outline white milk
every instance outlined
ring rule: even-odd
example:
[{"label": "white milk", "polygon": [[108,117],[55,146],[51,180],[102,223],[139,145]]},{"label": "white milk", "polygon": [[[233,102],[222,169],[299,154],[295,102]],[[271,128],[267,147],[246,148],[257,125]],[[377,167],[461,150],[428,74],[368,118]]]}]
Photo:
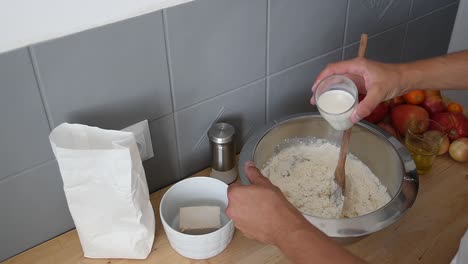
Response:
[{"label": "white milk", "polygon": [[355,102],[355,98],[349,93],[345,91],[341,90],[329,90],[319,96],[317,103],[319,107],[320,112],[323,118],[327,120],[330,125],[337,130],[344,130],[349,128],[353,125],[350,120],[350,117],[353,111],[352,108]]}]

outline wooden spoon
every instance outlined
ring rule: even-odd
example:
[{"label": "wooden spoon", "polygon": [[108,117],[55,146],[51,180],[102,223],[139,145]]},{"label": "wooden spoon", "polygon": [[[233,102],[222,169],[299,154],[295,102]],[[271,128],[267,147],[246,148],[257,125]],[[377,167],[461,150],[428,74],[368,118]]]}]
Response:
[{"label": "wooden spoon", "polygon": [[[335,181],[338,186],[333,194],[333,198],[337,204],[339,204],[342,212],[344,201],[344,197],[346,185],[345,167],[346,157],[348,152],[348,148],[351,134],[352,127],[347,129],[343,132],[342,141],[337,166],[335,170],[334,177],[335,175]],[[358,53],[358,57],[364,58],[368,39],[367,34],[362,34],[361,37],[359,49]]]}]

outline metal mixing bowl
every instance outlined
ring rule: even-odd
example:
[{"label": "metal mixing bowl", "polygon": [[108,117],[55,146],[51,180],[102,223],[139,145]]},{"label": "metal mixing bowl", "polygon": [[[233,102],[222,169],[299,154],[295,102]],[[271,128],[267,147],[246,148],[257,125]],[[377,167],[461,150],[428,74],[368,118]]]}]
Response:
[{"label": "metal mixing bowl", "polygon": [[[349,241],[378,231],[396,222],[412,205],[416,199],[419,183],[415,163],[406,149],[398,140],[379,127],[367,122],[361,122],[353,126],[349,150],[353,154],[366,164],[387,189],[392,199],[385,206],[371,213],[357,217],[341,219],[327,219],[305,214],[303,215],[314,225],[329,236]],[[341,140],[341,132],[335,130],[317,113],[305,113],[288,116],[280,120],[272,121],[252,135],[241,150],[239,172],[241,183],[245,185],[250,184],[243,170],[243,164],[248,160],[253,160],[259,168],[263,168],[268,160],[286,146],[287,139],[315,137],[325,139],[338,144]]]}]

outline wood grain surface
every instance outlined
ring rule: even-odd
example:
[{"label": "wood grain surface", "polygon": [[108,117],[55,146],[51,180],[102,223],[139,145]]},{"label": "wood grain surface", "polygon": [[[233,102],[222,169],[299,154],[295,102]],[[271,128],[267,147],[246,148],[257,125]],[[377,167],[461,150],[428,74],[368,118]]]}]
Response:
[{"label": "wood grain surface", "polygon": [[[347,249],[371,263],[449,263],[457,251],[460,239],[468,227],[468,163],[457,163],[446,155],[437,157],[431,173],[420,177],[420,190],[415,204],[401,220],[381,231],[366,237],[353,244],[346,246]],[[151,198],[157,221],[157,229],[153,251],[146,260],[102,259],[92,259],[84,258],[77,234],[75,230],[68,232],[3,262],[7,264],[50,264],[54,263],[73,264],[152,264],[157,263],[172,264],[231,263],[290,263],[280,251],[273,246],[262,244],[244,237],[240,231],[236,230],[233,240],[226,250],[217,256],[207,260],[191,260],[178,255],[171,247],[163,230],[158,213],[160,200],[167,188],[151,194]],[[209,169],[196,173],[195,176],[209,175]]]}]

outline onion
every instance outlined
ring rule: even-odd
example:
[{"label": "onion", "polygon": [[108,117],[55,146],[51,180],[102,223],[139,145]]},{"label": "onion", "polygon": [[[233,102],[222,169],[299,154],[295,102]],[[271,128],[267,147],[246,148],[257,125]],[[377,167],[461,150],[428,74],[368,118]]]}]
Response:
[{"label": "onion", "polygon": [[450,142],[449,138],[445,135],[442,141],[439,151],[438,155],[442,155],[446,153],[447,153],[448,149],[449,151]]},{"label": "onion", "polygon": [[452,143],[449,148],[449,153],[451,157],[455,160],[459,162],[468,162],[468,138],[461,138],[452,142]]}]

